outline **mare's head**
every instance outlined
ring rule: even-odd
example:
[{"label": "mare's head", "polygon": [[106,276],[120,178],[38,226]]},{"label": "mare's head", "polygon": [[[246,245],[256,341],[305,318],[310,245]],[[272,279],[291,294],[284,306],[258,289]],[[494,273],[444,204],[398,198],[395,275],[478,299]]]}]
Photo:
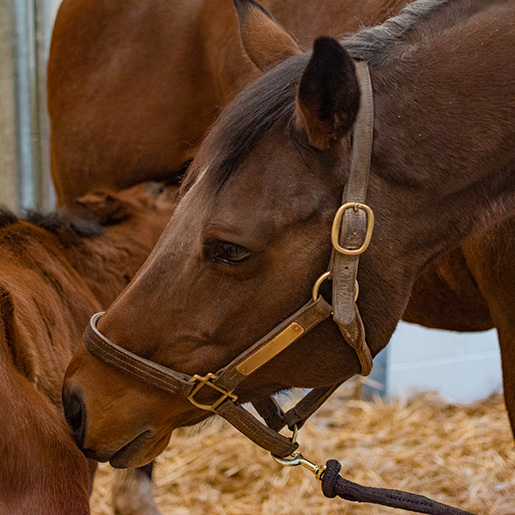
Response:
[{"label": "mare's head", "polygon": [[[327,38],[318,39],[311,54],[300,54],[296,45],[253,2],[238,2],[245,48],[256,64],[267,72],[228,106],[204,142],[191,167],[178,208],[149,259],[133,281],[99,321],[98,328],[110,340],[140,356],[189,375],[218,371],[309,300],[314,282],[328,268],[331,251],[331,225],[349,172],[352,129],[360,106],[360,89],[353,60],[337,41]],[[147,463],[165,448],[174,428],[198,423],[209,415],[186,400],[163,392],[96,359],[82,347],[76,354],[68,370],[64,390],[64,404],[77,441],[87,455],[121,468]],[[235,390],[240,402],[255,401],[273,392],[292,387],[314,387],[335,384],[361,371],[355,352],[343,342],[335,325],[326,321],[250,376]],[[372,292],[360,293],[360,308],[366,312],[367,330],[374,327],[383,310],[372,304]],[[403,308],[396,305],[397,313],[384,333],[392,332]],[[360,279],[371,273],[363,255]],[[261,30],[253,30],[257,19]]]}]

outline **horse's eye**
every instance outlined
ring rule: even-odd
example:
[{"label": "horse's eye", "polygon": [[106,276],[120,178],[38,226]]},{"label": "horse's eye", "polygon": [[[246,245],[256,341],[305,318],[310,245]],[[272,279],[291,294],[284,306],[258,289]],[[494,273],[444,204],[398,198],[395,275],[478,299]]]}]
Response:
[{"label": "horse's eye", "polygon": [[231,264],[238,264],[242,263],[246,261],[250,258],[251,254],[249,250],[244,247],[230,242],[224,241],[220,241],[216,246],[212,255],[213,260],[222,261]]}]

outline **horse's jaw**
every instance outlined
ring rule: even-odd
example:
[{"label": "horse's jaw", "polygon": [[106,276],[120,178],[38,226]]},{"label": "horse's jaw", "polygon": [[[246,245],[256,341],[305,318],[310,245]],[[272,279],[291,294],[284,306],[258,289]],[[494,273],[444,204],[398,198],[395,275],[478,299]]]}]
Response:
[{"label": "horse's jaw", "polygon": [[[139,435],[111,456],[108,461],[113,468],[125,468],[140,467],[146,465],[158,456],[167,446],[171,436],[171,432],[157,438],[149,431],[145,431]],[[83,452],[88,455],[87,448]]]}]

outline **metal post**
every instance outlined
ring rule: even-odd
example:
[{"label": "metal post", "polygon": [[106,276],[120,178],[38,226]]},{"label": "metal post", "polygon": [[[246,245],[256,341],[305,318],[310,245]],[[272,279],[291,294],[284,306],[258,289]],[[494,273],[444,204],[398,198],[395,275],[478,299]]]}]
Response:
[{"label": "metal post", "polygon": [[40,171],[40,190],[39,207],[46,211],[53,209],[55,204],[55,194],[51,177],[50,160],[50,125],[47,107],[47,97],[46,82],[48,58],[52,31],[55,18],[61,0],[32,0],[35,2],[36,14],[37,38],[38,86],[38,103],[39,125],[40,132],[39,139]]},{"label": "metal post", "polygon": [[[49,209],[53,206],[54,200],[50,177],[49,150],[49,126],[46,108],[46,66],[51,27],[55,10],[55,0],[50,5],[48,0],[13,0],[15,36],[14,49],[16,93],[18,200],[19,207],[34,209]],[[52,21],[48,21],[51,14]]]},{"label": "metal post", "polygon": [[14,44],[16,111],[18,195],[18,206],[26,208],[35,208],[37,192],[36,168],[39,164],[39,158],[35,150],[38,146],[37,140],[39,135],[38,111],[37,64],[35,49],[35,27],[34,4],[32,0],[14,0],[14,30],[15,39]]},{"label": "metal post", "polygon": [[377,395],[384,396],[388,394],[387,373],[388,360],[387,359],[388,348],[384,348],[374,359],[374,365],[371,374],[366,378],[364,378],[364,384],[362,392],[362,397],[365,399],[370,399]]}]

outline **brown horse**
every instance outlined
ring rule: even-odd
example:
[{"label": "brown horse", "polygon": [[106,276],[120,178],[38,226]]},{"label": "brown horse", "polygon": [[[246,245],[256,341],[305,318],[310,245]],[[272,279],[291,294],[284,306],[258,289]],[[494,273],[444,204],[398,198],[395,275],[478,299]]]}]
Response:
[{"label": "brown horse", "polygon": [[[223,106],[246,84],[260,73],[244,52],[237,31],[236,17],[229,0],[172,3],[168,0],[129,1],[115,8],[109,0],[63,0],[55,25],[48,71],[48,98],[52,129],[52,166],[59,202],[65,204],[92,188],[104,185],[118,189],[146,179],[164,177],[180,168],[196,153],[202,137]],[[446,252],[429,265],[415,283],[409,304],[403,316],[405,320],[436,328],[461,331],[478,331],[497,327],[504,367],[515,361],[515,331],[513,327],[512,286],[515,282],[511,260],[515,230],[515,220],[499,228],[469,238],[461,247]],[[301,46],[308,47],[315,36],[350,34],[362,27],[383,21],[409,2],[401,0],[324,0],[323,8],[310,0],[265,0],[264,4],[285,27],[296,35]],[[507,380],[515,374],[504,369],[505,393],[515,389]],[[515,413],[515,396],[506,396],[511,413]],[[192,65],[191,48],[198,49]],[[511,424],[515,433],[515,421],[512,417]]]},{"label": "brown horse", "polygon": [[[243,51],[239,36],[237,19],[231,0],[204,0],[189,2],[166,0],[127,0],[119,5],[107,0],[63,0],[53,30],[48,69],[48,103],[51,122],[51,152],[53,180],[59,204],[64,204],[100,186],[118,190],[148,180],[164,180],[196,155],[201,140],[224,106],[247,84],[259,76],[259,71]],[[322,33],[335,36],[354,32],[362,26],[383,21],[406,4],[408,0],[378,0],[356,2],[349,0],[324,0],[323,10],[311,0],[264,0],[264,4],[285,27],[297,36],[301,45],[310,46],[314,38]]]},{"label": "brown horse", "polygon": [[[152,249],[175,206],[176,187],[162,188],[158,183],[146,183],[116,194],[105,192],[91,193],[77,200],[72,213],[65,210],[49,215],[30,214],[26,220],[18,218],[8,211],[0,211],[0,336],[0,453],[2,460],[0,467],[0,514],[89,514],[89,499],[94,468],[76,448],[62,414],[61,387],[66,367],[91,313],[110,304],[132,277]],[[129,499],[115,499],[115,506],[131,502],[138,513],[155,513],[148,478],[143,471],[134,471],[130,480],[140,492],[117,492]],[[137,499],[146,488],[148,498]]]},{"label": "brown horse", "polygon": [[[295,44],[253,1],[239,0],[244,47],[260,67],[272,69],[235,99],[216,123],[193,162],[184,198],[152,254],[132,283],[101,318],[97,327],[106,337],[138,355],[189,375],[218,371],[301,306],[309,297],[314,282],[328,267],[331,249],[331,227],[349,172],[351,133],[360,103],[360,93],[353,58],[369,63],[375,102],[374,140],[367,198],[378,219],[370,248],[360,257],[358,304],[372,355],[385,347],[406,307],[415,279],[438,254],[450,249],[470,235],[500,223],[515,213],[514,138],[515,93],[507,77],[515,77],[513,3],[507,0],[472,1],[420,0],[380,27],[363,31],[341,44],[329,38],[318,39],[311,54],[300,54]],[[181,397],[170,395],[96,359],[80,346],[69,367],[63,392],[76,439],[87,455],[123,467],[145,464],[165,448],[174,427],[193,424],[210,415]],[[343,381],[361,370],[354,348],[344,345],[336,325],[327,320],[243,381],[234,392],[240,402],[255,401],[271,393],[294,386],[319,387]],[[515,367],[507,363],[505,374]]]}]

